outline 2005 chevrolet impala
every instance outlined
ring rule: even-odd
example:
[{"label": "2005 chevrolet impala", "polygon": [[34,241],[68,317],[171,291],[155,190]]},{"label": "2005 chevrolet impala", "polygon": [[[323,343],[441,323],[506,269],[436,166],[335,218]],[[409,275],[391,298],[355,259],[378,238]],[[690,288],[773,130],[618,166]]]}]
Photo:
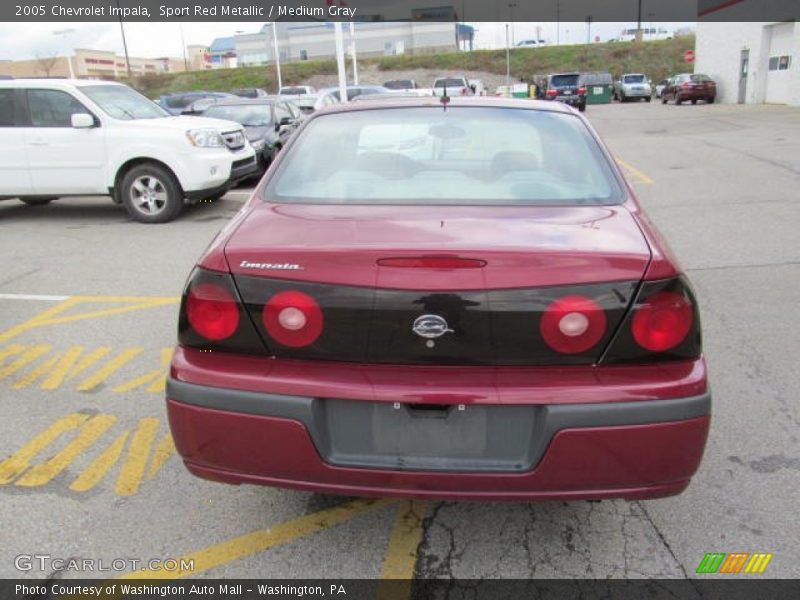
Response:
[{"label": "2005 chevrolet impala", "polygon": [[277,159],[248,203],[207,249],[186,284],[180,314],[179,337],[167,389],[169,419],[177,448],[192,474],[229,483],[254,483],[339,494],[467,499],[646,498],[677,494],[686,488],[702,457],[709,427],[710,401],[697,306],[690,286],[639,205],[608,151],[583,116],[562,104],[480,98],[400,98],[335,108],[311,117]]}]

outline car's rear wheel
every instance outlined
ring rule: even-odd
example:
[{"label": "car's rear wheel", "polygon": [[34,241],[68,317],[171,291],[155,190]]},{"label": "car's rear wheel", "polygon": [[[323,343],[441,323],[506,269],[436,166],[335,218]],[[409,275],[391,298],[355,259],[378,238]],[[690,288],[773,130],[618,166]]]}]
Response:
[{"label": "car's rear wheel", "polygon": [[578,110],[581,112],[585,112],[586,108],[586,104],[584,103],[578,105]]},{"label": "car's rear wheel", "polygon": [[56,200],[58,197],[48,197],[42,196],[40,197],[29,197],[21,198],[21,201],[30,206],[41,206],[49,204],[52,200]]},{"label": "car's rear wheel", "polygon": [[708,104],[712,104],[715,102],[715,98],[716,97],[712,96],[706,99]]},{"label": "car's rear wheel", "polygon": [[161,223],[170,221],[177,217],[183,208],[184,202],[183,194],[179,184],[174,175],[168,169],[156,164],[145,163],[134,167],[125,174],[121,182],[121,193],[123,204],[130,215],[134,220],[144,223]]},{"label": "car's rear wheel", "polygon": [[674,101],[675,100],[675,105],[680,105],[682,101],[681,100],[676,94]]},{"label": "car's rear wheel", "polygon": [[697,103],[697,99],[692,99],[691,102],[694,105],[698,104]]},{"label": "car's rear wheel", "polygon": [[668,98],[662,92],[661,99],[662,104],[667,104]]},{"label": "car's rear wheel", "polygon": [[649,97],[645,97],[645,101],[648,103],[651,102],[651,97],[647,96]]}]

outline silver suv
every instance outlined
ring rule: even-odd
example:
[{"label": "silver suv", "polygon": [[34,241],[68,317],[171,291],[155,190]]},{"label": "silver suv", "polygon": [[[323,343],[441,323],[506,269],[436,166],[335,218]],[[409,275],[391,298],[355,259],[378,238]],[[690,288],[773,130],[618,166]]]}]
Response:
[{"label": "silver suv", "polygon": [[652,94],[652,86],[650,81],[645,74],[638,73],[632,73],[628,74],[623,74],[620,79],[614,83],[614,99],[624,103],[630,100],[636,100],[645,99],[645,101],[650,102]]}]

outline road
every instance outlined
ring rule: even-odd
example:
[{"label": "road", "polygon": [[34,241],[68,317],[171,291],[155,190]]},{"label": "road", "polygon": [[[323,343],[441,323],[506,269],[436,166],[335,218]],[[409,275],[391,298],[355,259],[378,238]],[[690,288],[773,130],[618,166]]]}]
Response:
[{"label": "road", "polygon": [[[641,502],[614,501],[536,504],[368,501],[249,486],[231,487],[190,477],[174,454],[163,408],[164,373],[175,338],[178,295],[196,257],[248,196],[241,190],[216,203],[192,206],[175,222],[157,226],[135,225],[120,208],[103,199],[65,199],[37,209],[14,201],[0,202],[0,400],[0,520],[4,523],[0,548],[0,577],[42,577],[48,570],[17,571],[15,556],[28,554],[105,559],[193,558],[194,575],[212,577],[456,577],[461,578],[692,577],[706,552],[772,552],[768,576],[800,578],[800,523],[795,517],[800,498],[800,411],[798,407],[800,335],[797,314],[800,273],[800,201],[800,110],[773,106],[665,106],[656,103],[590,106],[586,113],[619,160],[653,220],[665,234],[695,286],[700,305],[714,401],[712,429],[705,459],[691,487],[679,497]],[[117,570],[83,575],[129,575],[137,570],[128,564]]]}]

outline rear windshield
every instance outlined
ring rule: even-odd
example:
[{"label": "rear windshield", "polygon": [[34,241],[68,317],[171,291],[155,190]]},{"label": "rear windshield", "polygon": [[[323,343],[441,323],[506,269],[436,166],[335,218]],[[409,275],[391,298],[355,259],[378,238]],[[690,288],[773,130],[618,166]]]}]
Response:
[{"label": "rear windshield", "polygon": [[413,89],[415,84],[410,80],[392,80],[394,81],[389,81],[384,84],[384,88],[402,90],[409,89]]},{"label": "rear windshield", "polygon": [[646,81],[644,75],[627,75],[623,77],[623,83],[643,83]]},{"label": "rear windshield", "polygon": [[701,74],[694,74],[690,77],[692,81],[697,82],[704,82],[711,81],[711,80],[707,75]]},{"label": "rear windshield", "polygon": [[551,86],[557,87],[574,86],[578,84],[579,74],[566,74],[564,75],[556,75],[552,76],[551,81]]},{"label": "rear windshield", "polygon": [[438,107],[410,107],[333,113],[312,119],[283,158],[265,190],[264,199],[276,203],[371,204],[533,205],[560,204],[616,204],[621,199],[621,191],[607,161],[583,122],[575,116],[547,111],[484,107],[450,107],[446,112]]},{"label": "rear windshield", "polygon": [[466,85],[464,79],[458,78],[448,78],[444,79],[439,79],[435,81],[434,86],[435,88],[452,87],[463,87]]}]

